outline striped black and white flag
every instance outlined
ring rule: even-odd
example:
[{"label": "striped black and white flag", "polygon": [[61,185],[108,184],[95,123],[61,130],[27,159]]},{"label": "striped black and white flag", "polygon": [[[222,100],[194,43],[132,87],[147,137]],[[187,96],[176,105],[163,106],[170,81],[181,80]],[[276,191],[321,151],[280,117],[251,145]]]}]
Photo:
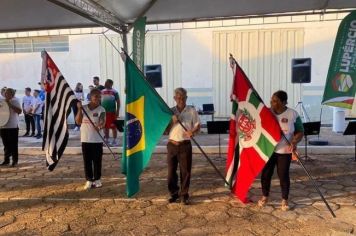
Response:
[{"label": "striped black and white flag", "polygon": [[65,149],[68,141],[69,136],[67,126],[67,118],[70,112],[71,105],[76,99],[74,93],[61,73],[56,65],[45,50],[42,54],[42,79],[41,79],[46,91],[46,98],[44,116],[44,131],[42,149],[46,154],[47,167],[51,171],[54,169]]}]

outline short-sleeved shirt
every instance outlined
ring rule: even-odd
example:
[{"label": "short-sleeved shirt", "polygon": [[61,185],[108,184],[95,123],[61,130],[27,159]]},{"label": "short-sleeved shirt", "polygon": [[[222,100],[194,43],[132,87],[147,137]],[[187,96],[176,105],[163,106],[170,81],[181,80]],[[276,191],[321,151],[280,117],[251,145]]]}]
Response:
[{"label": "short-sleeved shirt", "polygon": [[85,100],[84,99],[84,94],[81,90],[81,92],[77,91],[74,91],[74,94],[77,99],[81,101]]},{"label": "short-sleeved shirt", "polygon": [[105,89],[106,88],[102,85],[97,85],[99,86],[95,86],[95,89],[99,89],[101,91]]},{"label": "short-sleeved shirt", "polygon": [[[170,108],[173,112],[187,129],[191,130],[196,127],[200,124],[200,120],[199,116],[197,112],[193,106],[188,106],[188,105],[183,109],[182,113],[178,111],[177,107]],[[189,140],[189,138],[184,136],[185,131],[182,126],[178,123],[177,123],[172,126],[172,127],[169,133],[169,139],[175,141],[179,142],[180,141]]]},{"label": "short-sleeved shirt", "polygon": [[46,94],[44,93],[46,93],[45,90],[41,89],[39,95],[39,97],[43,102],[45,99]]},{"label": "short-sleeved shirt", "polygon": [[[0,129],[3,128],[18,128],[19,118],[19,114],[15,112],[11,107],[10,110],[10,116],[8,121],[4,126],[0,127]],[[14,106],[19,107],[17,108],[21,109],[21,105],[19,100],[16,98],[12,98],[10,101],[10,103]],[[3,98],[2,101],[3,102],[5,102]]]},{"label": "short-sleeved shirt", "polygon": [[[80,130],[81,132],[81,142],[92,143],[103,143],[102,139],[96,130],[93,126],[88,118],[85,114],[83,114],[83,118]],[[95,125],[99,125],[99,119],[101,116],[104,120],[105,118],[105,109],[101,106],[99,106],[93,110],[88,109],[88,105],[84,105],[83,108],[87,113]],[[104,122],[105,124],[105,119]]]},{"label": "short-sleeved shirt", "polygon": [[28,113],[32,107],[31,105],[33,101],[33,96],[29,95],[30,96],[24,96],[22,100],[22,101],[24,112]]},{"label": "short-sleeved shirt", "polygon": [[33,110],[33,114],[40,115],[42,112],[44,103],[39,96],[36,98],[37,97],[33,97],[32,101],[32,105],[31,103]]},{"label": "short-sleeved shirt", "polygon": [[[289,142],[291,141],[295,132],[303,132],[303,125],[300,117],[297,111],[294,110],[290,108],[287,108],[283,113],[279,114],[275,114],[276,117],[278,121],[282,131]],[[289,149],[289,145],[283,136],[280,141],[277,145],[275,149],[276,154],[277,153],[283,154],[292,153]]]},{"label": "short-sleeved shirt", "polygon": [[106,112],[116,112],[117,110],[117,102],[116,102],[119,98],[119,96],[118,92],[114,89],[105,89],[101,91],[101,106],[103,106]]}]

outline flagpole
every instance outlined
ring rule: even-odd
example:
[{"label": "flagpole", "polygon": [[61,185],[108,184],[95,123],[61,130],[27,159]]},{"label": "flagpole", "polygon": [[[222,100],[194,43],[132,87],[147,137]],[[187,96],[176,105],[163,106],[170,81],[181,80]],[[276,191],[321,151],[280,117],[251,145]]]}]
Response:
[{"label": "flagpole", "polygon": [[[336,216],[331,208],[325,198],[316,184],[316,182],[312,176],[311,176],[309,172],[306,168],[304,164],[300,158],[298,152],[294,151],[292,152],[296,155],[295,156],[305,172],[311,181],[314,187],[317,191],[333,217],[334,218],[336,218]],[[281,132],[282,136],[286,141],[290,146],[291,144],[289,140],[288,140],[283,132]]]},{"label": "flagpole", "polygon": [[[203,155],[215,170],[218,174],[223,180],[227,186],[231,186],[230,185],[227,181],[226,179],[221,173],[215,165],[203,150],[196,140],[195,140],[193,136],[190,137],[190,138],[195,144],[201,152]],[[185,131],[188,131],[186,127],[184,126],[180,120],[178,120],[178,122],[182,127]]]},{"label": "flagpole", "polygon": [[298,153],[297,152],[293,152],[297,155],[294,156],[296,157],[298,161],[301,165],[305,172],[306,173],[313,184],[314,188],[316,189],[323,201],[327,207],[329,211],[333,217],[334,218],[336,218],[336,216],[331,208],[325,198],[316,184],[316,182],[312,176],[310,174],[306,168],[304,164],[300,158]]},{"label": "flagpole", "polygon": [[[109,150],[111,153],[114,159],[114,160],[118,160],[119,159],[115,157],[115,155],[110,147],[100,133],[99,130],[95,129],[97,131],[97,133],[103,141],[103,142]],[[87,117],[90,122],[93,126],[95,128],[95,125],[87,113],[83,107],[81,107],[81,109]]]},{"label": "flagpole", "polygon": [[[207,160],[212,166],[218,174],[224,181],[229,187],[230,185],[226,180],[225,178],[218,169],[215,165],[203,150],[201,147],[193,137],[190,137]],[[174,115],[170,108],[167,104],[155,89],[149,84],[147,80],[145,80],[148,86],[150,86],[155,93],[157,97],[159,97],[161,101],[162,101],[171,112],[172,115]],[[138,68],[136,64],[133,61],[133,63],[144,78],[146,78],[142,71]],[[186,127],[178,120],[179,123],[185,131],[188,131]],[[121,48],[126,57],[129,57],[126,51],[122,48]]]}]

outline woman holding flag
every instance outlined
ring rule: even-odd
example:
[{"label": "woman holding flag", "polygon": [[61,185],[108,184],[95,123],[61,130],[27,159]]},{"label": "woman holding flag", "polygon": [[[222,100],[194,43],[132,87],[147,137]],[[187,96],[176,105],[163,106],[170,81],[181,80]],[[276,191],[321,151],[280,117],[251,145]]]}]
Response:
[{"label": "woman holding flag", "polygon": [[263,196],[258,202],[259,207],[265,206],[268,201],[268,198],[270,190],[271,180],[275,166],[277,166],[277,172],[280,182],[282,197],[281,209],[286,212],[289,208],[288,203],[288,199],[290,184],[289,170],[292,157],[292,153],[296,151],[297,142],[300,142],[303,136],[303,125],[300,117],[297,111],[287,107],[288,94],[284,91],[280,90],[273,94],[271,101],[271,111],[276,117],[283,133],[283,137],[276,147],[273,154],[262,171],[261,177],[261,181]]}]

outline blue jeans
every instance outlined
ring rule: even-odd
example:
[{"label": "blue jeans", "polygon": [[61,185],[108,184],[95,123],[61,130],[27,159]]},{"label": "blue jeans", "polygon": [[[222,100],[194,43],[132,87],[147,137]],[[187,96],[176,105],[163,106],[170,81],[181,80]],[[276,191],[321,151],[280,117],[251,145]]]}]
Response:
[{"label": "blue jeans", "polygon": [[41,135],[41,114],[34,114],[35,123],[37,131],[37,135]]}]

